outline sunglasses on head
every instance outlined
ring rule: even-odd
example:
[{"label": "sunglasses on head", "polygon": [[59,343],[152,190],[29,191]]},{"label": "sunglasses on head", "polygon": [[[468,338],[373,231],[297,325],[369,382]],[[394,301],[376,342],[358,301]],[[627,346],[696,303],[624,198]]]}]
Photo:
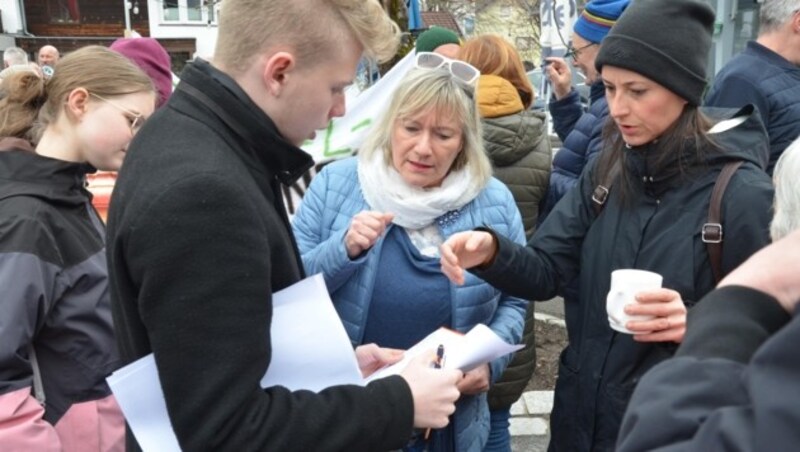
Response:
[{"label": "sunglasses on head", "polygon": [[431,52],[418,52],[415,61],[416,68],[431,69],[438,69],[444,67],[457,79],[467,84],[472,84],[480,77],[480,71],[473,66],[465,62],[451,59],[439,54]]}]

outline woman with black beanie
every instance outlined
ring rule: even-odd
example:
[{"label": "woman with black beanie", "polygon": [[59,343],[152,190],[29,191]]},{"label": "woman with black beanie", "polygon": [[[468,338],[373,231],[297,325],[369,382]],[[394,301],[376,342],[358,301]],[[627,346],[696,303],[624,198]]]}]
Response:
[{"label": "woman with black beanie", "polygon": [[[580,178],[576,187],[565,195],[524,248],[485,228],[453,236],[443,245],[442,268],[454,282],[461,283],[466,269],[505,292],[525,299],[549,300],[574,278],[579,278],[579,299],[564,306],[570,343],[561,356],[551,423],[551,451],[613,451],[629,397],[642,375],[656,364],[672,356],[685,331],[686,313],[725,275],[769,242],[768,228],[773,191],[770,179],[760,166],[768,147],[763,124],[752,106],[730,111],[700,111],[699,106],[706,83],[706,69],[715,14],[702,0],[638,0],[631,3],[601,45],[596,64],[605,86],[610,118],[605,128],[603,150]],[[652,316],[652,320],[630,321],[612,330],[606,310],[606,297],[610,289],[611,272],[618,269],[641,269],[661,274],[664,288],[637,293],[636,300],[625,307],[626,314]],[[710,201],[719,173],[726,167],[733,172],[720,201]],[[709,222],[709,206],[719,205],[722,219]]]}]

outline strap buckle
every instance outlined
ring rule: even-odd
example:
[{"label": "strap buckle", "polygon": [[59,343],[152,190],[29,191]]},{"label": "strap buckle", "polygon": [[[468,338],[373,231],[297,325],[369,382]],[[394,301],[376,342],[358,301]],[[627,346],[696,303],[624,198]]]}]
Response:
[{"label": "strap buckle", "polygon": [[609,193],[609,189],[602,185],[598,185],[594,190],[592,194],[592,201],[601,206],[603,206],[607,200]]},{"label": "strap buckle", "polygon": [[702,228],[702,241],[705,243],[722,243],[723,239],[723,229],[721,223],[705,223]]}]

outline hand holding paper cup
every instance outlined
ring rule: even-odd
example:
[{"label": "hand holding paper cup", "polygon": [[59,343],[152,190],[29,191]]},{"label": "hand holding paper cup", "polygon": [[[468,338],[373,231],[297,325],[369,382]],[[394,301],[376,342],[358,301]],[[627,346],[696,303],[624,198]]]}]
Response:
[{"label": "hand holding paper cup", "polygon": [[635,297],[640,292],[661,288],[663,277],[657,273],[635,269],[622,269],[611,272],[611,287],[607,297],[607,311],[609,323],[612,329],[627,334],[634,334],[624,326],[630,321],[637,321],[652,320],[653,316],[630,315],[626,314],[624,309],[626,305],[637,303]]}]

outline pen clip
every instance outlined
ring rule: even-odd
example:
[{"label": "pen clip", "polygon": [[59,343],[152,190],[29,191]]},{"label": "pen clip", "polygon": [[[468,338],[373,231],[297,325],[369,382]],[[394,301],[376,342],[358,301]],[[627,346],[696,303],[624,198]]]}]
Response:
[{"label": "pen clip", "polygon": [[437,348],[436,355],[436,360],[434,363],[434,368],[441,369],[444,363],[444,346],[443,344],[439,344]]}]

